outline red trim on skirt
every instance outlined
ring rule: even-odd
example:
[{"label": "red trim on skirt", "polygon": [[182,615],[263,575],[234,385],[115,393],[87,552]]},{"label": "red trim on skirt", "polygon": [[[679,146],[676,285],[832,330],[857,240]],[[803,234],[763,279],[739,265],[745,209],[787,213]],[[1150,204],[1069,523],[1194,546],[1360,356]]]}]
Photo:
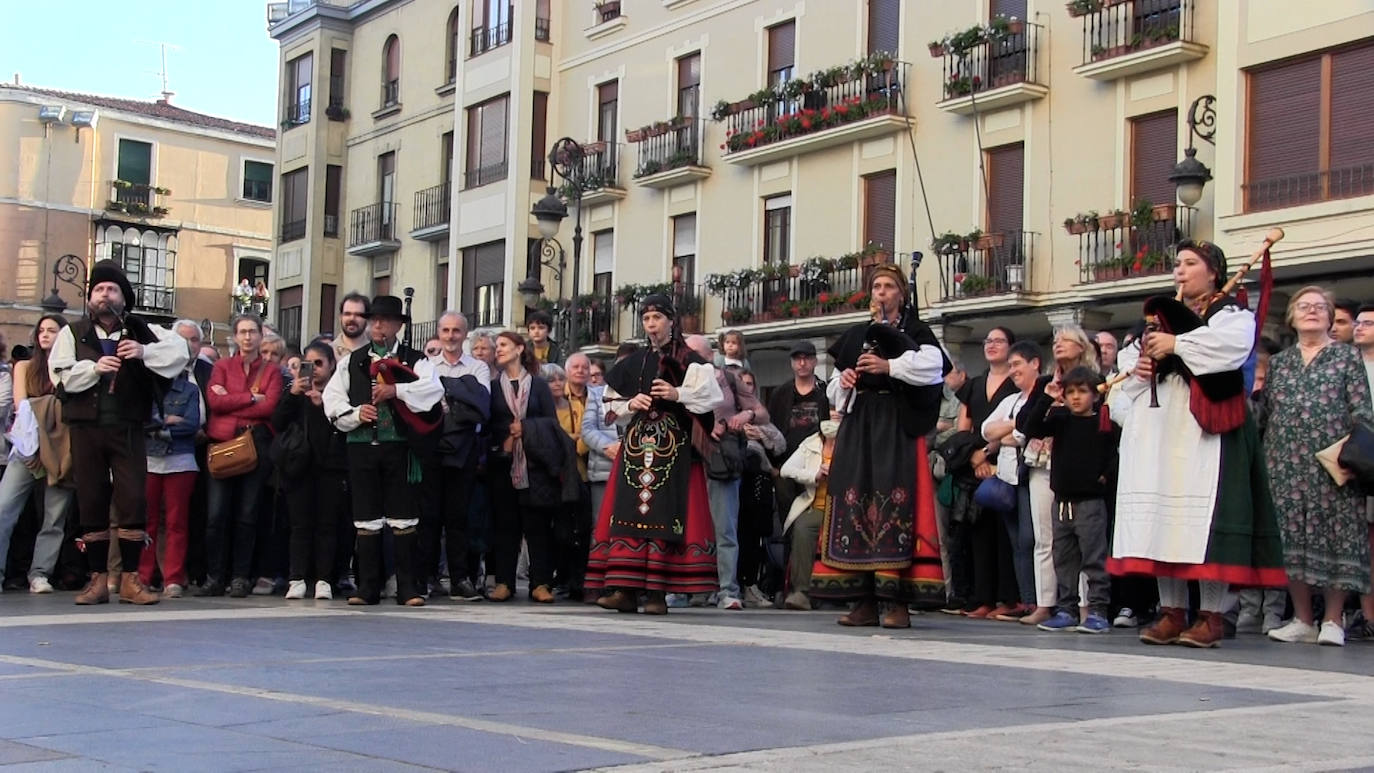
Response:
[{"label": "red trim on skirt", "polygon": [[588,561],[585,587],[589,589],[612,588],[638,589],[686,594],[715,592],[718,588],[714,526],[710,513],[706,479],[701,465],[695,461],[691,465],[683,540],[678,542],[611,535],[611,522],[621,464],[618,458],[611,474],[593,535]]},{"label": "red trim on skirt", "polygon": [[1287,587],[1289,583],[1287,573],[1283,568],[1271,567],[1252,567],[1212,563],[1192,564],[1181,564],[1157,561],[1150,559],[1130,557],[1126,558],[1108,558],[1106,567],[1109,574],[1118,576],[1132,574],[1188,580],[1217,581],[1244,587]]}]

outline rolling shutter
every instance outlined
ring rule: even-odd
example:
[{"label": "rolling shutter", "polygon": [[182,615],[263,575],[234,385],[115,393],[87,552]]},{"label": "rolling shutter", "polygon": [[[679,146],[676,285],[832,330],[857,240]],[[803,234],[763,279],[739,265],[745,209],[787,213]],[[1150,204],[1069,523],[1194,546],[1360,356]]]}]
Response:
[{"label": "rolling shutter", "polygon": [[[1368,45],[1335,53],[1332,57],[1330,167],[1334,172],[1374,163],[1374,86],[1374,46]],[[1341,175],[1333,173],[1333,185],[1339,180]],[[1369,185],[1369,174],[1364,174],[1365,185]]]},{"label": "rolling shutter", "polygon": [[790,21],[768,29],[768,69],[770,73],[795,66],[795,21]]},{"label": "rolling shutter", "polygon": [[865,245],[871,244],[891,250],[895,248],[896,190],[896,178],[895,169],[865,177]]},{"label": "rolling shutter", "polygon": [[1178,122],[1176,109],[1132,119],[1132,136],[1131,203],[1144,198],[1155,204],[1173,204],[1176,199],[1175,185],[1168,178],[1177,162],[1177,142]]},{"label": "rolling shutter", "polygon": [[[1315,178],[1319,170],[1321,82],[1321,59],[1312,58],[1250,73],[1249,148],[1247,183],[1247,204],[1252,208],[1316,197]],[[1292,186],[1278,183],[1284,178],[1293,178]]]},{"label": "rolling shutter", "polygon": [[1027,17],[1027,4],[1026,0],[991,0],[989,10],[989,14],[990,18],[995,18],[999,16],[1013,17],[1024,21]]},{"label": "rolling shutter", "polygon": [[886,52],[894,55],[898,53],[899,41],[901,0],[868,0],[868,53]]},{"label": "rolling shutter", "polygon": [[990,195],[987,232],[992,233],[1007,233],[1020,232],[1023,226],[1024,178],[1024,147],[1020,143],[991,149],[987,153]]}]

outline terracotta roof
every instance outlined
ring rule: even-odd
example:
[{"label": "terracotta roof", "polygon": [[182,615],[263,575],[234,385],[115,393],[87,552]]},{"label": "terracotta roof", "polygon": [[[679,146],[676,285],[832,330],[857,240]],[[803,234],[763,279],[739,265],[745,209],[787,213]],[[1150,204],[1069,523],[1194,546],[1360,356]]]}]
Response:
[{"label": "terracotta roof", "polygon": [[9,89],[74,101],[97,107],[102,107],[193,126],[275,140],[277,132],[269,127],[239,122],[184,109],[160,100],[146,101],[79,93],[14,84],[0,84],[0,88]]}]

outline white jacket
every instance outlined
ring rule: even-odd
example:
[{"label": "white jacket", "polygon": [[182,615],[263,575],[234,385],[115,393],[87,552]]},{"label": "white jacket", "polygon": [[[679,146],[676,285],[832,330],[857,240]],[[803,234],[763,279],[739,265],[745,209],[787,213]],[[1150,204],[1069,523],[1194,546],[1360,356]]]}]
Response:
[{"label": "white jacket", "polygon": [[817,432],[804,439],[797,449],[786,461],[780,471],[781,476],[797,481],[804,485],[804,491],[798,495],[792,504],[783,527],[784,534],[796,519],[813,506],[817,489],[817,478],[823,458],[823,442],[821,433]]}]

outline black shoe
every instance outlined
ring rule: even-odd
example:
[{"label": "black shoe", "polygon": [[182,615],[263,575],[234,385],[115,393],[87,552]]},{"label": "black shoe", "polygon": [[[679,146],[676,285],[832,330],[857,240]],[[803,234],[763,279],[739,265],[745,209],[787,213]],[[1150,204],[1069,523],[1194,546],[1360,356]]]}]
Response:
[{"label": "black shoe", "polygon": [[452,590],[450,595],[451,599],[469,602],[481,601],[484,597],[475,587],[473,583],[467,579],[462,579],[452,586]]},{"label": "black shoe", "polygon": [[236,578],[232,580],[228,596],[232,598],[244,598],[249,595],[251,587],[247,578]]},{"label": "black shoe", "polygon": [[196,597],[219,597],[224,595],[225,589],[222,583],[212,579],[207,579],[207,581],[194,589],[192,595]]}]

